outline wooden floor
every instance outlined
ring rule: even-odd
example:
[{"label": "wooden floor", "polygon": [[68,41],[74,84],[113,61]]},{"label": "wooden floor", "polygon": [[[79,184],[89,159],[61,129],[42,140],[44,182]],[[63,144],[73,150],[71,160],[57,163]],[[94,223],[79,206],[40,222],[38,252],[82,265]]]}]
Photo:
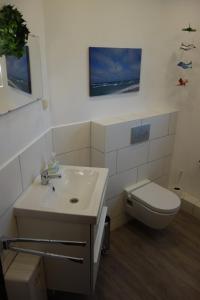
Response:
[{"label": "wooden floor", "polygon": [[167,229],[161,232],[152,230],[134,220],[125,226],[111,233],[111,251],[102,259],[95,293],[91,298],[69,294],[56,294],[49,299],[64,300],[64,299],[77,300],[105,300],[168,300],[200,300],[200,221],[185,213],[181,212]]}]

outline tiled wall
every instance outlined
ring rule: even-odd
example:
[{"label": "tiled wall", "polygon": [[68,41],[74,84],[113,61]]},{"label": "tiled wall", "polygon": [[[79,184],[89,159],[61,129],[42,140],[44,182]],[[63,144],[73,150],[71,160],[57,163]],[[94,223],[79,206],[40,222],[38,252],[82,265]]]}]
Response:
[{"label": "tiled wall", "polygon": [[[168,179],[171,157],[173,150],[176,126],[177,113],[175,112],[146,118],[133,120],[121,117],[108,120],[104,120],[92,123],[91,134],[91,165],[99,167],[108,167],[110,170],[109,177],[110,175],[107,193],[107,202],[112,220],[112,227],[116,227],[126,221],[123,207],[124,187],[137,182],[146,178],[153,180],[164,186],[168,186]],[[145,124],[150,124],[150,136],[149,140],[143,143],[130,145],[131,136],[131,128]]]},{"label": "tiled wall", "polygon": [[[53,152],[56,153],[56,157],[61,164],[81,165],[88,166],[90,165],[90,122],[84,122],[86,123],[73,124],[54,128],[49,130],[36,139],[24,149],[20,151],[17,155],[0,168],[0,235],[17,236],[17,228],[12,208],[15,202],[22,192],[23,193],[40,173],[40,171],[44,168],[51,158]],[[5,271],[13,258],[13,252],[6,251],[3,256],[4,265]]]},{"label": "tiled wall", "polygon": [[56,155],[57,160],[62,164],[71,165],[77,165],[90,166],[90,130],[91,122],[84,122],[82,123],[75,123],[67,125],[56,127],[53,130],[53,145],[54,151]]},{"label": "tiled wall", "polygon": [[16,228],[13,224],[12,213],[11,215],[10,210],[16,200],[23,191],[25,191],[48,161],[50,158],[52,150],[52,135],[50,130],[41,136],[24,149],[10,161],[1,167],[0,172],[0,191],[1,189],[0,198],[0,235],[10,234],[16,235]]},{"label": "tiled wall", "polygon": [[17,235],[17,230],[14,219],[12,216],[12,206],[21,193],[26,190],[33,181],[45,167],[51,158],[53,152],[56,153],[56,157],[61,164],[90,166],[90,122],[83,122],[85,123],[80,123],[57,127],[49,130],[36,139],[24,149],[20,151],[17,155],[0,168],[0,235]]},{"label": "tiled wall", "polygon": [[[123,198],[123,190],[126,185],[133,183],[147,177],[162,184],[166,184],[167,182],[176,124],[176,113],[160,115],[155,117],[132,120],[131,118],[123,117],[110,119],[103,123],[99,122],[91,122],[75,123],[56,127],[40,136],[24,149],[9,162],[0,168],[0,234],[4,234],[17,235],[15,223],[12,217],[12,206],[20,194],[29,186],[45,165],[50,160],[52,152],[56,152],[56,157],[61,164],[106,167],[110,169],[110,174],[107,196],[110,214],[113,220],[113,224],[118,225],[125,221],[122,202]],[[141,124],[151,124],[150,141],[141,144],[130,145],[130,129]]]}]

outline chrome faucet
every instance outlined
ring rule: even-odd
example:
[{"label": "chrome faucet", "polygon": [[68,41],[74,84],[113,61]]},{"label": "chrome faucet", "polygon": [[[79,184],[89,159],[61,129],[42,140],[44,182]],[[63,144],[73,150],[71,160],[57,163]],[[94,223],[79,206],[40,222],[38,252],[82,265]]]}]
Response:
[{"label": "chrome faucet", "polygon": [[41,174],[41,184],[44,185],[48,185],[51,178],[52,179],[56,178],[60,178],[62,177],[61,174],[49,174],[49,172],[47,168],[46,170],[42,171]]}]

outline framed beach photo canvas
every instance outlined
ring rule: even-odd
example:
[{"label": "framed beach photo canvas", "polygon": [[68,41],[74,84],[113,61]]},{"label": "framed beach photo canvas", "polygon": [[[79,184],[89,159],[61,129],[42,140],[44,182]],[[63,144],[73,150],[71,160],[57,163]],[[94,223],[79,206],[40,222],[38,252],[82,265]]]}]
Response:
[{"label": "framed beach photo canvas", "polygon": [[13,88],[17,89],[26,93],[30,94],[32,93],[31,82],[30,63],[29,54],[29,50],[28,46],[25,46],[23,55],[20,59],[14,56],[6,56],[6,65],[7,71],[8,85]]},{"label": "framed beach photo canvas", "polygon": [[116,48],[94,47],[89,47],[89,61],[90,83],[90,96],[98,96],[103,95],[124,93],[133,92],[139,91],[140,83],[141,58],[142,54],[142,48]]}]

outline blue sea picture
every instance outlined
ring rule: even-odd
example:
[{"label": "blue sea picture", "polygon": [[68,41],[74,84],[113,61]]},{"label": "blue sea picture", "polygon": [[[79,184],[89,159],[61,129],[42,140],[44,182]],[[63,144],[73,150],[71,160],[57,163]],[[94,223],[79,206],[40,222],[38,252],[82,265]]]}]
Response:
[{"label": "blue sea picture", "polygon": [[7,71],[8,85],[12,87],[20,90],[26,93],[32,94],[31,83],[30,65],[29,54],[29,50],[28,46],[25,46],[24,53],[22,57],[18,58],[14,56],[6,56],[6,63]]},{"label": "blue sea picture", "polygon": [[90,96],[97,96],[111,94],[115,94],[133,92],[139,91],[140,79],[142,48],[116,48],[94,47],[90,47],[89,50],[90,79]]}]

